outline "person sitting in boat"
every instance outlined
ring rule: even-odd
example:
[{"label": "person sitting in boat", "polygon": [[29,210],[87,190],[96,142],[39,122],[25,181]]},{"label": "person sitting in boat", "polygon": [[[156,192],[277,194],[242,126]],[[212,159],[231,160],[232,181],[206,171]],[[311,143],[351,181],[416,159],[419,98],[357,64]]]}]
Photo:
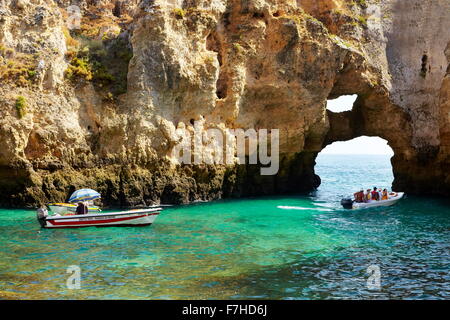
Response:
[{"label": "person sitting in boat", "polygon": [[381,200],[380,199],[379,194],[377,190],[377,187],[374,187],[372,192],[371,193],[371,199],[377,201]]},{"label": "person sitting in boat", "polygon": [[358,192],[354,193],[355,202],[361,203],[364,202],[365,197],[363,189],[362,189]]},{"label": "person sitting in boat", "polygon": [[379,200],[382,200],[382,196],[383,194],[382,190],[384,190],[382,188],[378,188]]},{"label": "person sitting in boat", "polygon": [[364,202],[369,202],[371,199],[371,189],[367,189],[367,191],[365,195],[365,199],[366,201]]},{"label": "person sitting in boat", "polygon": [[388,193],[387,189],[384,189],[382,193],[382,200],[387,200],[389,199],[388,194]]},{"label": "person sitting in boat", "polygon": [[76,213],[74,214],[79,215],[84,215],[88,214],[88,207],[82,202],[80,202],[77,207],[76,209]]}]

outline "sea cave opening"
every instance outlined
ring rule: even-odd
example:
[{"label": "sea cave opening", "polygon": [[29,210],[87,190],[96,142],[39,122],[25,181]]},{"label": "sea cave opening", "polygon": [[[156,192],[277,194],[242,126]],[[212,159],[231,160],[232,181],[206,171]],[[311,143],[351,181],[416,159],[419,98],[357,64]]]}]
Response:
[{"label": "sea cave opening", "polygon": [[321,184],[317,191],[317,196],[327,198],[334,197],[338,198],[344,196],[349,196],[362,188],[365,190],[375,187],[391,190],[394,177],[391,159],[394,154],[393,149],[388,145],[388,141],[379,137],[361,136],[352,140],[335,142],[329,145],[320,152],[316,159],[315,172],[321,179]]}]

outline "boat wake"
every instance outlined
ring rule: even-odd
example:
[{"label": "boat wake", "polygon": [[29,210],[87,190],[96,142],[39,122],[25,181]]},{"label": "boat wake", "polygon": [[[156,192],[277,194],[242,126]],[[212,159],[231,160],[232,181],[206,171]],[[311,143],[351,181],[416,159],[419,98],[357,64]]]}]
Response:
[{"label": "boat wake", "polygon": [[307,210],[324,211],[333,211],[332,209],[322,208],[307,207],[289,206],[277,206],[277,208],[285,210]]}]

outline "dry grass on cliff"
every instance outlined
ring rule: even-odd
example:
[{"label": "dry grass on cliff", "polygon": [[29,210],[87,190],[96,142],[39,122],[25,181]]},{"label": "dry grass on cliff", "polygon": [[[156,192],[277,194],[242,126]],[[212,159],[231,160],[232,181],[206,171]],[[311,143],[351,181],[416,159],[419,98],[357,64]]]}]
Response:
[{"label": "dry grass on cliff", "polygon": [[34,55],[17,52],[13,48],[8,48],[0,44],[0,81],[3,83],[7,83],[18,86],[22,87],[26,87],[32,85],[34,80],[35,80],[36,74],[37,59]]}]

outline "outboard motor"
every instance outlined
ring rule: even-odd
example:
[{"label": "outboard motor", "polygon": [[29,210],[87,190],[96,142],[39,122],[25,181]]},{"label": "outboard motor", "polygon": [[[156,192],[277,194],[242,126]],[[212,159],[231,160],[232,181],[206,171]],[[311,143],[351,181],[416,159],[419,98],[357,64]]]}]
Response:
[{"label": "outboard motor", "polygon": [[345,198],[341,200],[341,205],[346,209],[352,209],[353,207],[353,203],[354,201],[350,198]]},{"label": "outboard motor", "polygon": [[37,219],[41,226],[42,227],[44,228],[46,225],[46,217],[48,217],[48,210],[45,208],[39,208],[37,211]]}]

